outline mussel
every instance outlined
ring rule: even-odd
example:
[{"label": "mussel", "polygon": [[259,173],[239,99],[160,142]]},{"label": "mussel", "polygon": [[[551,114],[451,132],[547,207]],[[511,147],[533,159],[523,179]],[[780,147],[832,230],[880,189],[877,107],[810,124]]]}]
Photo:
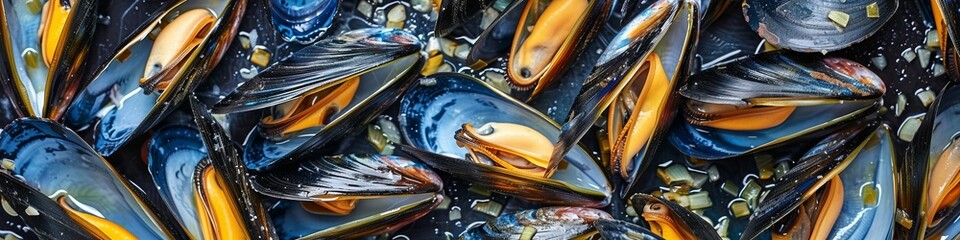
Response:
[{"label": "mussel", "polygon": [[213,111],[217,113],[227,113],[262,110],[265,116],[247,137],[243,156],[248,167],[258,171],[272,167],[278,163],[289,163],[293,159],[320,151],[319,147],[368,122],[401,96],[395,93],[402,92],[411,85],[423,63],[419,51],[422,46],[415,36],[402,30],[371,28],[350,31],[299,50],[290,57],[277,63],[242,85],[234,92],[215,105]]},{"label": "mussel", "polygon": [[903,171],[908,176],[900,186],[904,190],[902,207],[914,221],[909,236],[918,239],[927,239],[954,238],[960,235],[960,212],[956,205],[960,203],[956,196],[958,189],[957,183],[959,170],[956,165],[960,146],[960,126],[956,120],[960,114],[960,88],[955,84],[951,84],[942,92],[937,100],[929,109],[908,150],[907,156],[910,163]]},{"label": "mussel", "polygon": [[[166,206],[173,211],[175,217],[192,239],[234,239],[247,237],[270,236],[265,222],[254,222],[249,226],[242,210],[246,204],[252,204],[251,208],[260,209],[260,212],[265,212],[255,196],[243,195],[252,193],[252,190],[245,193],[230,181],[223,170],[218,170],[212,161],[223,161],[222,159],[212,160],[208,153],[201,133],[191,125],[170,124],[158,129],[150,139],[147,150],[149,172],[155,183]],[[224,143],[212,143],[208,145],[214,146]],[[240,160],[236,158],[235,163],[240,164]]]},{"label": "mussel", "polygon": [[96,23],[99,1],[93,0],[10,1],[0,1],[0,23],[3,27],[0,31],[0,53],[3,59],[0,63],[0,76],[4,76],[4,81],[0,85],[13,102],[13,108],[4,111],[15,111],[20,116],[46,117],[58,120],[69,104],[75,97],[78,89],[87,82],[79,77],[82,61],[78,60],[86,55]]},{"label": "mussel", "polygon": [[649,225],[651,232],[665,239],[721,239],[718,234],[709,223],[699,216],[674,202],[646,194],[640,193],[631,197],[631,202],[633,207]]},{"label": "mussel", "polygon": [[526,6],[517,25],[512,44],[506,69],[512,86],[516,89],[525,90],[532,90],[531,97],[535,96],[539,93],[570,64],[573,57],[586,47],[586,40],[591,38],[597,31],[599,25],[609,12],[612,1],[608,0],[527,0]]},{"label": "mussel", "polygon": [[801,52],[828,52],[844,48],[864,40],[871,36],[881,28],[895,14],[900,2],[896,0],[856,0],[824,2],[820,1],[755,0],[747,0],[742,5],[745,18],[751,27],[769,43],[788,49]]},{"label": "mussel", "polygon": [[951,75],[955,77],[960,77],[960,68],[958,68],[958,60],[957,43],[958,31],[960,31],[960,9],[960,1],[952,0],[932,0],[930,5],[936,30],[938,34],[938,42],[946,68]]},{"label": "mussel", "polygon": [[[669,111],[672,101],[670,96],[677,81],[686,77],[696,41],[699,12],[698,1],[659,0],[651,4],[626,24],[609,43],[583,86],[574,103],[570,119],[564,124],[547,168],[548,172],[553,170],[561,157],[585,135],[590,126],[601,117],[601,113],[616,101],[621,101],[618,105],[610,110],[608,120],[616,122],[611,126],[609,139],[618,141],[622,138],[630,138],[630,133],[634,130],[650,131],[648,127],[635,127],[643,124],[657,126],[653,131],[642,135],[650,136],[646,139],[635,138],[629,147],[620,143],[619,149],[639,149],[635,155],[615,154],[618,160],[612,161],[616,172],[631,180],[642,167],[641,162],[646,155],[652,153],[658,143],[661,130],[673,115]],[[657,55],[664,70],[663,74],[656,74],[657,66],[648,65],[651,55]],[[656,90],[657,94],[651,94],[640,101],[639,97],[648,86],[650,91]],[[638,114],[645,112],[658,116],[637,116],[630,120],[634,112]],[[630,90],[623,93],[628,85]]]},{"label": "mussel", "polygon": [[400,131],[410,145],[400,145],[398,149],[423,161],[432,167],[497,192],[536,202],[560,205],[591,206],[597,207],[607,205],[611,192],[610,185],[592,156],[579,146],[569,153],[556,172],[547,177],[543,177],[545,161],[559,132],[557,124],[530,107],[509,97],[478,79],[459,74],[441,73],[419,79],[420,83],[409,90],[401,102]]},{"label": "mussel", "polygon": [[45,120],[28,118],[15,121],[0,133],[0,159],[16,159],[11,173],[56,202],[71,220],[82,226],[85,231],[112,238],[136,237],[143,238],[173,238],[172,233],[158,219],[128,182],[116,172],[106,160],[101,157],[77,135],[61,125]]},{"label": "mussel", "polygon": [[341,0],[300,1],[278,0],[272,0],[269,2],[274,26],[285,41],[295,41],[304,44],[308,44],[314,42],[326,33],[327,29],[331,26],[337,13]]},{"label": "mussel", "polygon": [[[97,124],[93,145],[101,154],[109,156],[132,137],[142,134],[174,110],[193,90],[218,62],[236,33],[239,21],[246,6],[246,0],[219,1],[201,0],[192,0],[179,3],[163,14],[159,21],[146,27],[134,38],[118,50],[111,61],[98,69],[94,79],[72,103],[67,113],[66,123],[75,128],[84,128],[90,125],[100,111],[106,112]],[[151,33],[156,30],[160,31],[153,39]]]},{"label": "mussel", "polygon": [[606,240],[662,240],[664,239],[644,227],[622,220],[618,220],[598,219],[592,223],[602,238]]},{"label": "mussel", "polygon": [[752,214],[741,239],[756,239],[765,231],[769,229],[775,238],[860,239],[866,236],[885,238],[892,236],[894,203],[892,166],[893,162],[892,141],[886,128],[879,128],[874,115],[837,131],[821,140],[804,154],[797,162],[769,191]]},{"label": "mussel", "polygon": [[710,160],[734,157],[763,150],[799,137],[821,136],[830,131],[819,131],[863,116],[870,113],[885,90],[885,85],[877,75],[858,63],[845,59],[832,57],[821,58],[784,52],[771,52],[754,56],[701,72],[691,77],[689,82],[680,89],[680,94],[688,99],[682,111],[684,118],[673,125],[669,139],[678,150],[691,157]]},{"label": "mussel", "polygon": [[479,239],[586,239],[597,234],[597,230],[592,226],[594,222],[604,219],[611,220],[612,218],[608,213],[596,209],[576,207],[544,207],[544,208],[524,210],[509,214],[502,215],[483,224],[469,229],[461,235],[460,239],[472,240]]},{"label": "mussel", "polygon": [[662,39],[643,61],[635,65],[623,80],[624,88],[616,94],[607,111],[606,128],[611,151],[610,158],[611,172],[618,174],[629,183],[627,189],[631,188],[639,174],[652,159],[657,148],[664,139],[675,114],[675,106],[680,98],[676,95],[676,91],[689,74],[695,46],[697,28],[696,25],[698,10],[693,4],[684,4],[680,8],[675,19]]},{"label": "mussel", "polygon": [[353,238],[379,234],[391,231],[417,220],[440,204],[443,199],[439,192],[442,188],[442,182],[438,176],[422,164],[400,157],[356,154],[302,160],[297,163],[254,174],[251,179],[254,189],[267,196],[279,199],[277,203],[272,205],[269,211],[281,239],[303,238],[330,238],[334,237]]}]

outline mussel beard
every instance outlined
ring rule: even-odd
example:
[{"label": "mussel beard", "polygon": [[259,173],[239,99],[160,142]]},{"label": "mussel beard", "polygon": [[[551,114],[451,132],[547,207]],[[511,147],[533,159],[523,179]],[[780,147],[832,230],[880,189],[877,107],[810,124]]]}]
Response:
[{"label": "mussel beard", "polygon": [[194,52],[212,30],[217,19],[211,11],[206,9],[195,9],[183,13],[178,16],[160,31],[156,38],[145,67],[143,76],[140,80],[141,87],[148,93],[158,90],[162,91],[169,85],[186,62],[184,60]]},{"label": "mussel beard", "polygon": [[777,224],[771,234],[773,240],[800,239],[827,239],[841,211],[844,195],[842,181],[839,176],[835,176],[819,193],[819,196],[807,200],[792,214]]},{"label": "mussel beard", "polygon": [[69,25],[68,21],[71,10],[77,1],[75,0],[50,0],[43,5],[40,25],[38,31],[43,61],[48,67],[53,65],[57,50],[61,41],[63,32]]},{"label": "mussel beard", "polygon": [[194,179],[196,189],[194,196],[194,201],[199,222],[204,239],[250,239],[246,234],[248,232],[244,224],[238,207],[234,201],[238,197],[233,195],[227,187],[227,183],[221,174],[216,171],[212,165],[206,164],[199,164]]},{"label": "mussel beard", "polygon": [[740,131],[748,131],[761,130],[771,128],[778,126],[787,120],[796,109],[796,106],[739,106],[733,105],[713,104],[689,99],[684,110],[684,116],[688,122],[695,125],[704,126],[720,129]]},{"label": "mussel beard", "polygon": [[273,107],[273,115],[265,117],[260,124],[262,128],[262,135],[267,138],[276,141],[287,139],[295,133],[305,130],[315,128],[321,128],[329,123],[344,109],[350,104],[359,87],[360,76],[354,76],[333,87],[318,89],[308,93],[298,99]]},{"label": "mussel beard", "polygon": [[668,207],[661,203],[655,202],[648,202],[643,208],[642,216],[648,224],[651,231],[664,239],[700,239],[695,234],[689,231],[684,227],[685,223],[681,220],[675,218]]},{"label": "mussel beard", "polygon": [[931,171],[929,176],[927,194],[926,213],[928,216],[926,219],[928,228],[937,227],[951,208],[955,208],[960,197],[960,186],[957,185],[960,183],[960,174],[957,173],[960,171],[960,138],[956,138],[952,142],[939,157]]},{"label": "mussel beard", "polygon": [[627,88],[617,96],[617,100],[612,101],[608,115],[608,131],[612,157],[611,166],[617,168],[623,178],[629,179],[633,159],[648,143],[657,128],[657,123],[664,109],[672,89],[672,85],[668,78],[658,55],[651,53],[644,62],[635,77],[644,79],[633,79],[629,82],[643,80],[644,84],[631,84],[632,88]]},{"label": "mussel beard", "polygon": [[553,147],[552,141],[542,134],[531,128],[520,124],[491,122],[485,124],[476,130],[470,123],[463,124],[461,129],[456,132],[455,138],[457,145],[468,149],[468,154],[466,158],[481,164],[489,164],[492,160],[494,164],[522,174],[537,177],[550,177],[544,175]]},{"label": "mussel beard", "polygon": [[316,202],[301,202],[301,206],[308,212],[315,214],[322,215],[327,215],[344,216],[348,215],[353,211],[356,206],[358,199],[351,199],[347,200],[320,201]]},{"label": "mussel beard", "polygon": [[56,202],[64,209],[66,214],[89,233],[100,239],[108,240],[119,239],[137,239],[136,236],[123,227],[113,222],[102,217],[76,210],[69,204],[67,202],[69,196],[61,195],[56,197]]}]

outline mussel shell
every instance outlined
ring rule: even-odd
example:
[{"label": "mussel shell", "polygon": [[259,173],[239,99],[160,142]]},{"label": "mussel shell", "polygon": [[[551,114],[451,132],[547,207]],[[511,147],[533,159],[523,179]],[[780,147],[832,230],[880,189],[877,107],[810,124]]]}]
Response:
[{"label": "mussel shell", "polygon": [[285,41],[296,41],[303,44],[308,44],[314,42],[322,36],[332,24],[335,16],[342,0],[297,1],[281,0],[271,0],[270,5],[274,26]]},{"label": "mussel shell", "polygon": [[725,63],[730,61],[755,54],[762,43],[762,39],[754,33],[746,23],[742,16],[742,9],[734,7],[728,7],[716,21],[716,22],[709,27],[701,26],[703,30],[700,34],[697,51],[700,63],[699,69],[708,69]]},{"label": "mussel shell", "polygon": [[399,150],[408,153],[441,171],[447,172],[478,185],[489,187],[493,191],[536,202],[558,205],[605,206],[611,193],[611,188],[601,169],[587,151],[579,147],[570,152],[551,178],[534,177],[511,171],[501,167],[479,164],[463,159],[468,151],[456,145],[453,134],[465,123],[481,126],[489,122],[501,122],[521,124],[536,130],[553,141],[559,134],[558,125],[532,108],[509,97],[478,79],[459,74],[441,73],[420,79],[420,83],[411,88],[401,102],[399,119],[401,132],[411,146],[400,145]]},{"label": "mussel shell", "polygon": [[147,148],[148,167],[150,175],[154,181],[165,204],[174,214],[177,219],[186,229],[189,233],[198,238],[203,235],[201,229],[194,198],[196,196],[194,183],[196,168],[207,156],[207,152],[204,146],[199,132],[195,128],[179,125],[168,125],[157,130],[151,138]]},{"label": "mussel shell", "polygon": [[250,169],[260,171],[279,164],[290,163],[293,159],[324,150],[319,148],[343,136],[348,132],[370,121],[399,98],[399,94],[411,85],[423,64],[423,58],[418,54],[421,44],[414,36],[401,30],[379,29],[362,29],[345,33],[335,38],[319,42],[270,67],[255,78],[244,84],[214,107],[214,112],[225,113],[261,109],[294,100],[310,90],[334,86],[352,76],[361,76],[359,87],[350,104],[333,117],[332,121],[318,130],[312,129],[298,133],[285,141],[274,141],[263,137],[259,126],[248,135],[244,149],[244,159]]},{"label": "mussel shell", "polygon": [[269,210],[271,220],[275,225],[279,239],[316,239],[335,238],[354,239],[394,231],[424,216],[437,206],[443,201],[443,196],[435,193],[425,193],[423,194],[367,199],[358,201],[354,210],[348,216],[326,216],[313,214],[303,209],[300,202],[292,201],[280,201],[272,205]]},{"label": "mussel shell", "polygon": [[[478,69],[484,67],[489,63],[494,62],[497,58],[506,54],[512,42],[516,30],[517,24],[523,12],[527,0],[514,0],[511,4],[507,6],[493,22],[478,37],[466,58],[466,63],[474,69]],[[443,23],[442,18],[438,20],[437,26],[439,27]],[[464,0],[464,2],[477,2],[474,0]]]},{"label": "mussel shell", "polygon": [[710,240],[720,240],[721,238],[711,225],[698,215],[671,201],[643,193],[640,193],[633,196],[630,200],[634,209],[638,214],[643,212],[644,207],[651,202],[662,204],[668,208],[674,222],[682,225],[674,227],[684,228],[684,231],[688,232],[703,239]]},{"label": "mussel shell", "polygon": [[883,95],[886,89],[882,79],[866,67],[850,60],[832,57],[825,58],[787,52],[772,52],[756,55],[701,72],[693,76],[680,90],[680,94],[687,98],[706,103],[742,106],[799,106],[825,104],[841,101],[874,100]]},{"label": "mussel shell", "polygon": [[[161,94],[155,91],[144,95],[138,85],[147,56],[154,43],[147,36],[152,28],[145,29],[137,39],[126,44],[117,54],[114,61],[101,71],[80,97],[74,101],[70,108],[76,108],[83,113],[79,119],[90,119],[90,114],[98,112],[109,97],[120,99],[119,106],[111,107],[95,128],[94,146],[102,155],[109,156],[130,139],[141,134],[159,122],[167,115],[174,111],[185,98],[190,95],[220,59],[235,35],[238,23],[245,9],[246,0],[233,0],[229,1],[187,1],[173,8],[167,15],[178,10],[201,9],[210,9],[217,18],[212,29],[194,51],[182,60],[184,66],[176,70],[169,86]],[[129,57],[138,61],[121,61],[127,51],[131,51]],[[108,96],[113,93],[121,96]],[[92,96],[94,100],[84,99]],[[120,91],[112,91],[116,87]]]},{"label": "mussel shell", "polygon": [[[6,203],[10,205],[17,214],[30,228],[36,235],[45,239],[94,239],[93,234],[89,233],[77,223],[72,220],[61,206],[47,196],[13,176],[5,173],[0,173],[0,194]],[[26,213],[26,209],[33,207],[39,214],[34,216]]]},{"label": "mussel shell", "polygon": [[678,0],[658,0],[627,23],[610,42],[599,58],[594,70],[585,81],[584,85],[574,102],[570,119],[563,126],[547,170],[555,169],[561,157],[571,149],[585,134],[602,113],[615,99],[607,96],[616,96],[626,85],[624,80],[636,63],[643,61],[654,50],[676,18],[682,5],[690,7],[696,7],[698,3],[691,0],[686,0],[682,3]]},{"label": "mussel shell", "polygon": [[[802,0],[798,1],[780,0],[746,0],[742,6],[745,18],[751,27],[762,37],[772,44],[788,49],[801,52],[828,52],[844,48],[868,38],[880,29],[896,12],[899,4],[899,0],[858,0],[834,1]],[[849,20],[843,28],[827,17],[830,11],[838,11],[848,14]],[[866,6],[873,3],[878,4],[880,18],[868,18],[866,12]]]},{"label": "mussel shell", "polygon": [[617,220],[600,219],[593,222],[594,227],[602,237],[602,239],[609,240],[662,240],[664,239],[654,233],[650,232],[650,230],[627,221]]},{"label": "mussel shell", "polygon": [[406,195],[439,192],[442,188],[442,180],[426,166],[402,157],[358,154],[350,154],[311,159],[305,159],[291,165],[278,167],[267,172],[253,174],[251,178],[253,188],[264,195],[281,199],[297,201],[328,201],[334,199],[355,199],[380,198],[392,195]]},{"label": "mussel shell", "polygon": [[276,233],[258,194],[252,189],[248,171],[241,159],[239,152],[220,125],[209,112],[207,107],[195,97],[190,97],[191,113],[199,131],[205,147],[208,151],[211,165],[226,183],[235,183],[226,185],[232,196],[236,197],[235,202],[241,216],[245,216],[243,223],[251,239],[276,239]]},{"label": "mussel shell", "polygon": [[[664,140],[666,135],[675,116],[677,103],[683,99],[675,93],[689,75],[694,60],[698,30],[698,9],[696,5],[687,3],[681,6],[676,17],[664,34],[663,38],[658,42],[652,53],[657,54],[666,74],[666,86],[671,87],[660,108],[660,116],[655,123],[655,129],[641,150],[631,159],[621,159],[613,165],[628,164],[627,168],[630,172],[625,180],[629,183],[625,189],[631,189],[644,168],[651,162],[656,154],[657,149]],[[624,97],[629,88],[639,95],[646,85],[653,84],[651,79],[644,79],[644,75],[636,78],[623,80],[625,85],[618,98]],[[627,108],[631,111],[640,111],[633,106],[625,106],[624,102],[635,102],[637,107],[646,99],[632,99],[610,107],[609,111],[623,111],[619,108]],[[623,195],[628,191],[622,191]]]},{"label": "mussel shell", "polygon": [[935,228],[930,228],[926,224],[928,218],[934,217],[934,213],[926,213],[927,191],[930,185],[929,180],[929,175],[939,158],[954,139],[960,137],[960,87],[956,84],[948,84],[934,103],[930,106],[921,126],[917,131],[914,139],[907,150],[906,159],[907,164],[900,170],[905,176],[899,186],[898,190],[903,192],[901,198],[902,204],[898,200],[898,207],[903,208],[910,216],[914,216],[914,224],[909,236],[919,239],[930,237],[943,237],[952,238],[960,235],[960,208],[954,207],[946,212],[943,217],[943,221]]},{"label": "mussel shell", "polygon": [[[595,231],[592,222],[604,219],[613,219],[608,213],[597,209],[577,207],[544,207],[544,208],[524,210],[518,212],[502,215],[494,219],[489,220],[486,224],[480,225],[467,230],[459,238],[469,240],[486,239],[519,239],[523,237],[530,237],[530,239],[573,239]],[[524,236],[525,228],[532,228],[536,230],[534,236]]]},{"label": "mussel shell", "polygon": [[[894,183],[895,150],[893,140],[886,126],[881,126],[873,134],[868,142],[847,167],[839,175],[845,187],[843,206],[830,234],[829,239],[891,239],[893,235],[894,213],[896,206]],[[876,192],[877,196],[863,196],[867,187],[872,187]],[[871,206],[866,205],[869,200],[876,204]],[[873,198],[872,201],[865,198]]]},{"label": "mussel shell", "polygon": [[[532,88],[530,99],[535,97],[556,78],[565,72],[574,58],[589,45],[588,43],[596,34],[612,8],[613,0],[581,0],[586,2],[586,8],[582,14],[574,16],[568,16],[576,21],[568,35],[564,36],[555,36],[565,39],[553,56],[541,58],[540,61],[548,61],[544,68],[537,72],[532,74],[530,78],[534,79],[535,84]],[[507,64],[507,68],[513,68],[515,56],[519,54],[528,37],[532,32],[532,27],[537,24],[541,17],[550,17],[542,15],[548,7],[555,0],[526,0],[526,5],[519,19],[510,50],[510,57]],[[514,73],[519,74],[520,70],[514,71],[508,70],[508,77],[520,79],[520,75],[514,77]]]},{"label": "mussel shell", "polygon": [[[58,36],[60,42],[53,61],[53,66],[47,66],[41,56],[42,52],[38,29],[43,17],[41,13],[33,13],[27,1],[0,0],[0,44],[5,64],[0,65],[5,67],[2,71],[10,71],[4,74],[11,78],[0,84],[11,97],[17,98],[18,110],[29,116],[58,119],[76,94],[76,90],[85,84],[84,80],[79,78],[79,70],[84,61],[72,61],[76,59],[82,59],[86,54],[96,23],[99,0],[78,0],[70,7],[70,13],[62,34]],[[22,56],[29,48],[36,52],[36,67],[30,67]],[[43,93],[37,90],[43,88]]]},{"label": "mussel shell", "polygon": [[12,173],[23,178],[26,183],[38,189],[44,194],[49,196],[61,190],[65,191],[80,202],[100,211],[106,219],[118,224],[138,237],[165,238],[170,234],[135,192],[126,180],[119,175],[106,160],[102,158],[77,135],[61,125],[45,120],[28,118],[15,121],[0,133],[0,158],[16,159]]},{"label": "mussel shell", "polygon": [[877,117],[873,116],[864,119],[870,119],[857,124],[852,124],[826,137],[810,149],[798,161],[797,165],[793,166],[770,191],[766,198],[760,202],[750,217],[750,220],[742,234],[740,239],[756,239],[765,231],[797,208],[818,189],[846,168],[861,151],[871,138],[876,136],[873,131],[878,127]]},{"label": "mussel shell", "polygon": [[[459,27],[483,13],[483,11],[493,5],[496,0],[448,0],[446,1],[441,1],[434,32],[435,37],[440,38],[445,37]],[[518,2],[525,2],[525,0],[513,0],[512,4],[516,4]],[[511,32],[509,36],[513,36]]]}]

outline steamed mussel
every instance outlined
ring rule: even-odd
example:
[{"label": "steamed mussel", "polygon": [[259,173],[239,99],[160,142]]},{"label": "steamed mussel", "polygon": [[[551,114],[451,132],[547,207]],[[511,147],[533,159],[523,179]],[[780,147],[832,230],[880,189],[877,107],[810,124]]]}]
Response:
[{"label": "steamed mussel", "polygon": [[416,37],[405,31],[379,28],[370,28],[350,31],[335,37],[318,42],[271,66],[215,105],[212,110],[217,113],[228,113],[261,110],[265,115],[257,126],[247,137],[243,157],[250,169],[261,170],[273,167],[278,163],[288,163],[293,159],[318,151],[320,147],[371,120],[399,97],[395,92],[401,92],[412,83],[423,63],[419,51],[422,45]]},{"label": "steamed mussel", "polygon": [[[228,44],[236,34],[237,26],[246,4],[246,0],[228,1],[191,0],[178,2],[165,11],[161,11],[159,20],[140,29],[138,34],[114,53],[111,60],[98,68],[94,78],[71,104],[66,114],[65,123],[74,128],[86,128],[92,125],[97,127],[93,145],[99,153],[109,156],[132,138],[145,132],[173,111],[199,84],[199,79],[207,76],[223,55]],[[103,117],[98,123],[93,121],[99,116]],[[159,31],[155,37],[150,33],[155,31]]]},{"label": "steamed mussel", "polygon": [[709,160],[729,158],[763,150],[796,138],[813,136],[828,131],[819,131],[871,113],[870,109],[875,109],[876,102],[886,89],[884,84],[876,74],[858,63],[842,58],[820,58],[783,52],[770,52],[743,59],[696,74],[679,91],[687,100],[682,109],[683,119],[678,120],[671,131],[670,140],[677,149],[690,157]]},{"label": "steamed mussel", "polygon": [[[425,162],[432,167],[489,188],[494,191],[532,201],[551,204],[589,206],[606,206],[611,193],[610,185],[591,155],[583,148],[576,148],[567,155],[557,171],[550,175],[544,176],[545,161],[552,149],[552,143],[559,133],[558,125],[524,104],[506,96],[478,79],[458,74],[437,74],[419,79],[421,83],[412,87],[401,102],[400,131],[410,145],[401,145],[399,149]],[[470,115],[461,114],[469,111]]]}]

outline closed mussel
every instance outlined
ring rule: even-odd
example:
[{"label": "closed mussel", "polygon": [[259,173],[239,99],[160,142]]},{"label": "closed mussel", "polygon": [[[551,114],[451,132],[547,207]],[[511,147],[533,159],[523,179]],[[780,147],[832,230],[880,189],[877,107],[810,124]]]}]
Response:
[{"label": "closed mussel", "polygon": [[110,155],[130,139],[141,134],[156,124],[175,109],[193,90],[217,63],[236,34],[238,23],[246,5],[246,0],[219,1],[201,0],[188,0],[180,3],[168,11],[162,12],[159,21],[147,27],[129,42],[123,44],[109,63],[97,70],[96,77],[73,102],[68,110],[66,124],[76,128],[81,128],[92,125],[95,118],[102,113],[102,119],[95,125],[94,146],[102,155]]},{"label": "closed mussel", "polygon": [[553,148],[552,144],[559,134],[559,126],[532,108],[505,95],[479,80],[468,76],[457,74],[437,74],[422,79],[407,94],[401,102],[400,129],[410,145],[400,145],[399,149],[416,157],[432,167],[497,192],[536,202],[561,205],[592,206],[603,206],[607,204],[611,191],[609,183],[591,155],[579,146],[568,154],[554,173],[544,177],[546,162]]},{"label": "closed mussel", "polygon": [[896,0],[863,0],[829,1],[802,0],[798,1],[778,0],[747,0],[742,4],[744,16],[750,26],[769,43],[784,48],[801,52],[828,52],[844,48],[864,40],[871,36],[881,28],[895,13],[900,2]]},{"label": "closed mussel", "polygon": [[421,45],[415,36],[402,30],[373,28],[349,31],[333,38],[324,40],[296,52],[291,56],[266,69],[253,79],[239,86],[237,90],[215,105],[213,111],[217,113],[228,113],[261,110],[264,116],[247,137],[244,149],[244,158],[249,168],[259,171],[273,166],[278,162],[292,162],[291,160],[320,150],[322,146],[371,120],[400,97],[398,93],[409,87],[422,67],[423,61],[419,53]]},{"label": "closed mussel", "polygon": [[763,150],[793,139],[816,136],[828,132],[823,130],[874,112],[876,103],[885,91],[885,86],[878,76],[860,64],[846,59],[831,57],[825,58],[781,52],[770,52],[740,60],[695,74],[679,91],[687,100],[681,111],[684,117],[673,125],[669,139],[678,150],[691,157],[710,160],[728,158]]}]

